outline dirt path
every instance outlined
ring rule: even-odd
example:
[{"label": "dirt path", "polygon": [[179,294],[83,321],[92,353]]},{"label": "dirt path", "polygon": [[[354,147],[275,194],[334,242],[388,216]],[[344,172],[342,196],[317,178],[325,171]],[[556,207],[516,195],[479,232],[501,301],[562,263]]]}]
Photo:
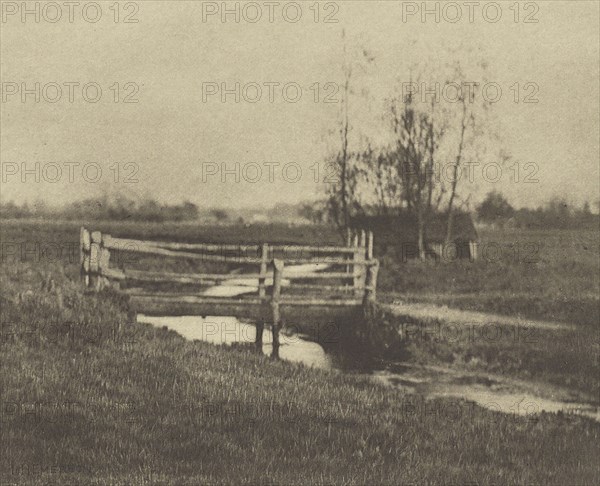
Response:
[{"label": "dirt path", "polygon": [[536,320],[515,316],[510,316],[471,311],[424,303],[417,303],[395,302],[391,304],[380,304],[381,309],[394,315],[400,317],[404,316],[424,320],[438,320],[443,322],[461,325],[471,325],[482,326],[494,324],[498,325],[549,330],[574,330],[576,326],[556,322]]}]

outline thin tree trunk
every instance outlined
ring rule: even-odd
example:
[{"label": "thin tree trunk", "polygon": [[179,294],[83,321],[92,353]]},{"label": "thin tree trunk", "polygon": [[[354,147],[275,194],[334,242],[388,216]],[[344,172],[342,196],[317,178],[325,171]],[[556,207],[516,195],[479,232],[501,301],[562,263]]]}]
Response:
[{"label": "thin tree trunk", "polygon": [[347,173],[347,162],[348,140],[348,131],[349,127],[348,114],[348,84],[349,80],[347,78],[345,88],[344,111],[344,123],[342,131],[342,152],[341,183],[342,215],[344,228],[348,228],[348,216]]},{"label": "thin tree trunk", "polygon": [[352,73],[352,67],[348,64],[345,37],[345,30],[342,31],[343,45],[343,51],[344,60],[343,69],[345,77],[343,108],[344,112],[343,117],[343,124],[341,132],[342,138],[341,171],[341,192],[342,218],[342,223],[344,228],[348,228],[349,222],[348,199],[347,181],[348,173],[348,136],[349,126],[348,101],[350,80]]},{"label": "thin tree trunk", "polygon": [[434,125],[434,102],[432,99],[431,117],[428,128],[429,146],[429,151],[428,172],[427,176],[428,186],[428,203],[427,208],[430,212],[432,205],[433,192],[434,182],[434,156],[436,148],[435,144]]},{"label": "thin tree trunk", "polygon": [[464,144],[465,134],[466,130],[467,108],[465,100],[463,98],[463,112],[460,139],[456,160],[453,169],[453,179],[451,183],[451,191],[449,199],[447,214],[447,227],[445,243],[450,244],[452,238],[454,213],[453,212],[453,205],[456,194],[456,189],[458,181],[458,171],[460,166]]}]

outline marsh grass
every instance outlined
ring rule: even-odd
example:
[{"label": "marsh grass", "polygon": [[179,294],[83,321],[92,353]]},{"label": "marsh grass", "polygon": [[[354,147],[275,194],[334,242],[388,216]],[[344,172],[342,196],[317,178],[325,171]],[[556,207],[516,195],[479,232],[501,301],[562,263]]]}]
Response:
[{"label": "marsh grass", "polygon": [[[188,342],[174,333],[133,322],[125,299],[112,291],[86,295],[57,265],[16,264],[2,267],[2,323],[12,323],[2,331],[2,405],[1,480],[9,484],[172,484],[402,484],[411,483],[597,484],[600,424],[571,416],[544,415],[526,418],[491,412],[459,400],[441,399],[429,401],[352,376],[281,362],[240,349],[218,347],[198,342]],[[75,324],[88,332],[68,332],[73,326],[39,326],[33,335],[27,325],[50,321]],[[44,284],[49,275],[54,283],[51,288]]]}]

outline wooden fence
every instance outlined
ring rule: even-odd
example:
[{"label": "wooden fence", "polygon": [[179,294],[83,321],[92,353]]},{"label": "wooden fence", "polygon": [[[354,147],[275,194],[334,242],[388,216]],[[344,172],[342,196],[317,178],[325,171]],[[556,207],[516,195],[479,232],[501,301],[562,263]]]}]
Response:
[{"label": "wooden fence", "polygon": [[[346,246],[271,245],[267,243],[256,245],[242,245],[164,242],[117,238],[81,227],[80,235],[81,278],[84,286],[98,290],[110,285],[130,294],[133,304],[139,312],[162,315],[174,314],[188,314],[250,318],[257,322],[257,344],[261,344],[264,322],[271,322],[274,348],[279,345],[279,331],[282,321],[293,317],[305,319],[326,319],[369,306],[375,301],[379,263],[373,256],[373,233],[364,231],[348,232]],[[256,268],[253,273],[178,273],[119,268],[111,263],[111,256],[115,251],[158,256],[164,258],[180,258],[211,263],[228,263],[240,265],[251,271]],[[213,286],[233,281],[252,289],[237,297],[214,297],[199,293],[163,292],[141,288],[130,288],[129,283],[152,285],[162,284]],[[292,266],[313,264],[308,270]],[[315,291],[319,296],[309,294]]]}]

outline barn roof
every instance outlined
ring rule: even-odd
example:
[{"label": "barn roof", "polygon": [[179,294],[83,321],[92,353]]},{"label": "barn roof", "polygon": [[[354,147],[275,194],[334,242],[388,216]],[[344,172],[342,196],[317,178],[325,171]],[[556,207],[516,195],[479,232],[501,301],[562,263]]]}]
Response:
[{"label": "barn roof", "polygon": [[[403,211],[392,215],[367,216],[362,215],[351,218],[351,226],[354,228],[372,230],[375,235],[380,238],[388,236],[403,242],[417,241],[418,234],[417,220],[416,215]],[[453,222],[452,241],[475,241],[479,239],[470,214],[462,212],[455,212]],[[425,229],[425,241],[431,243],[444,242],[446,238],[447,215],[439,213],[434,213],[430,217]]]}]

